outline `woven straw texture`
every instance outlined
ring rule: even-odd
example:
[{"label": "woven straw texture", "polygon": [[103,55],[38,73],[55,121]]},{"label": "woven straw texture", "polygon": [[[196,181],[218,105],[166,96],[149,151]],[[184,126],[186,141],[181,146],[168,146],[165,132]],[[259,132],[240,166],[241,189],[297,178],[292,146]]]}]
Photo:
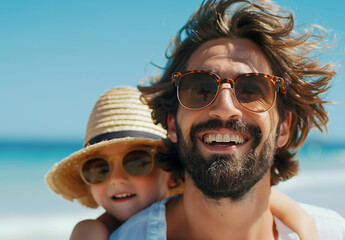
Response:
[{"label": "woven straw texture", "polygon": [[[90,139],[102,134],[123,131],[138,131],[153,134],[161,138],[166,138],[166,131],[160,126],[153,123],[151,116],[151,112],[147,105],[143,104],[140,100],[140,93],[136,88],[126,87],[112,89],[103,94],[96,103],[93,109],[88,122],[84,142],[84,146],[88,143]],[[76,199],[83,205],[92,208],[98,207],[89,190],[89,186],[83,182],[80,176],[79,171],[80,166],[91,154],[104,148],[112,148],[124,144],[135,144],[156,145],[161,144],[161,140],[144,138],[124,137],[103,141],[87,146],[80,150],[74,153],[57,163],[53,167],[46,176],[46,181],[49,187],[56,193],[67,199],[72,201]]]}]

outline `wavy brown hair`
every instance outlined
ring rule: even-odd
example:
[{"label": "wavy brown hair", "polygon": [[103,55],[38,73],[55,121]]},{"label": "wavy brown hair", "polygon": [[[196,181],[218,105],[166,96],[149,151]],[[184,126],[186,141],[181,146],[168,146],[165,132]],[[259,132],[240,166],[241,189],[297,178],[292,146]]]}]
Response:
[{"label": "wavy brown hair", "polygon": [[[244,0],[210,0],[204,2],[181,29],[172,41],[166,53],[168,61],[161,76],[150,79],[152,85],[139,87],[143,94],[144,99],[153,110],[153,119],[167,129],[167,114],[172,113],[175,117],[179,105],[177,100],[176,89],[171,82],[172,73],[178,71],[185,71],[190,57],[202,44],[210,40],[221,38],[237,39],[241,38],[248,39],[255,43],[266,56],[270,63],[274,75],[284,78],[287,83],[286,97],[279,96],[277,100],[280,122],[284,120],[287,112],[292,112],[292,120],[289,140],[283,148],[277,149],[273,166],[271,170],[272,175],[271,184],[276,184],[280,181],[288,179],[297,174],[298,170],[298,162],[294,159],[295,149],[302,146],[311,128],[316,127],[322,132],[327,129],[328,117],[323,105],[330,102],[323,100],[320,96],[329,89],[329,82],[335,76],[334,66],[330,64],[322,64],[318,59],[319,51],[327,46],[323,43],[327,36],[326,31],[317,26],[306,28],[301,31],[296,31],[293,14],[286,11],[274,3],[267,0],[254,3]],[[160,160],[166,170],[179,171],[181,177],[184,169],[179,162],[175,145],[167,140],[167,150],[160,153]]]}]

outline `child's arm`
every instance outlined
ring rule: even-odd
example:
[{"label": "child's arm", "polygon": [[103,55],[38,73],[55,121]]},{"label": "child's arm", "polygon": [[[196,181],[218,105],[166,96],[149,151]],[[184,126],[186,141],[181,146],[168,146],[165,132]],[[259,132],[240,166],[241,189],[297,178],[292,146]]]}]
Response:
[{"label": "child's arm", "polygon": [[270,207],[272,212],[274,216],[278,217],[281,221],[298,234],[301,240],[318,240],[319,238],[318,232],[314,221],[311,216],[308,215],[297,203],[287,196],[277,190],[272,188],[270,198]]},{"label": "child's arm", "polygon": [[88,219],[89,220],[84,220],[78,223],[74,228],[71,235],[70,240],[96,240],[94,239],[101,240],[107,240],[110,234],[109,230],[107,228],[102,222],[98,220]]},{"label": "child's arm", "polygon": [[102,215],[96,219],[90,219],[84,220],[78,223],[74,228],[71,235],[70,240],[108,240],[110,234],[118,228],[121,224],[121,222],[120,222],[112,216],[106,212]]}]

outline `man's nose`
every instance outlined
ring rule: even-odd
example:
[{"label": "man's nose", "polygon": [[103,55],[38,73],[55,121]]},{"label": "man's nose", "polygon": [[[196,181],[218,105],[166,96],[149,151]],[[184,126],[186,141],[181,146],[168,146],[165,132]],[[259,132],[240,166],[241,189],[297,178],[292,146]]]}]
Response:
[{"label": "man's nose", "polygon": [[242,118],[242,112],[234,94],[231,87],[230,83],[222,83],[217,96],[214,102],[210,105],[210,109],[209,113],[212,117],[219,118],[225,121],[230,120],[228,119],[233,119],[237,120]]}]

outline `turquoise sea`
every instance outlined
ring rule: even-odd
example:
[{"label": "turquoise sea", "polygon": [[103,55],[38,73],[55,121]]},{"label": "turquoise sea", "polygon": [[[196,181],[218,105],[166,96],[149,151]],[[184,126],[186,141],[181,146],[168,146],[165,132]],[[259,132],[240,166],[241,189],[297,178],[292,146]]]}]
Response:
[{"label": "turquoise sea", "polygon": [[[44,176],[54,164],[82,147],[80,142],[67,141],[36,141],[32,142],[24,141],[0,141],[0,224],[0,239],[7,240],[47,240],[59,240],[68,239],[73,226],[79,221],[86,218],[94,218],[102,213],[102,209],[88,209],[75,202],[70,202],[55,194],[47,187],[44,181]],[[299,175],[286,182],[278,184],[277,188],[299,202],[313,204],[335,210],[345,217],[345,143],[336,144],[308,141],[298,154],[301,169]]]}]

